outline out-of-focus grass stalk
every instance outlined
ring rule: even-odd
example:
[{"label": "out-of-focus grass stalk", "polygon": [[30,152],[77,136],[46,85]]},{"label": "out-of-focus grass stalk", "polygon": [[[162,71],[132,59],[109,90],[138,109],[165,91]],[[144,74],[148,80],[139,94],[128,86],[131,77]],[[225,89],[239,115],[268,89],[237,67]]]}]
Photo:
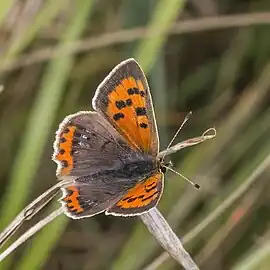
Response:
[{"label": "out-of-focus grass stalk", "polygon": [[[29,116],[29,121],[26,127],[20,150],[15,160],[8,189],[3,199],[5,207],[1,209],[1,228],[5,227],[11,220],[23,207],[32,185],[33,179],[37,170],[42,153],[58,108],[64,92],[66,82],[74,61],[74,56],[52,60],[44,74],[39,91]],[[60,46],[64,45],[65,43],[77,40],[81,35],[84,29],[92,5],[92,1],[86,0],[79,0],[74,3],[74,14],[62,38]],[[32,251],[35,255],[29,256],[30,252],[26,254],[22,263],[19,269],[37,269],[37,265],[46,259],[40,255],[51,247],[49,246],[44,246],[38,237],[32,247]],[[61,235],[54,232],[58,225],[63,231],[66,225],[61,222],[64,219],[60,219],[53,227],[53,230],[47,230],[47,238],[57,238]],[[42,234],[40,239],[45,239]],[[4,265],[0,269],[5,270]]]},{"label": "out-of-focus grass stalk", "polygon": [[[247,199],[249,196],[249,201],[247,202],[245,207],[252,208],[252,211],[256,212],[256,206],[252,205],[255,204],[259,197],[262,196],[262,191],[263,187],[259,187],[253,190],[250,190],[252,184],[265,172],[270,169],[270,139],[264,145],[263,149],[260,149],[257,154],[253,158],[249,159],[248,166],[242,166],[235,174],[231,176],[232,183],[230,186],[231,191],[227,189],[227,195],[225,201],[228,203],[224,205],[224,201],[221,201],[220,205],[228,206],[221,210],[224,214],[223,217],[219,216],[223,220],[229,214],[224,211],[228,208],[233,205],[233,203],[237,202],[243,197]],[[222,222],[221,223],[217,222],[216,227],[211,226],[213,234],[207,235],[207,242],[196,257],[202,264],[205,262],[210,261],[218,247],[222,247],[223,240],[228,239],[230,234],[233,229],[236,222],[229,219],[226,223]],[[243,230],[238,233],[237,237],[244,236],[247,231]],[[234,244],[238,240],[232,240],[230,244],[233,246],[232,241]],[[239,207],[239,204],[233,207],[235,209]],[[242,222],[241,220],[237,223],[245,222],[244,217]],[[239,183],[237,187],[234,187],[235,183]],[[235,196],[231,196],[232,193]],[[239,226],[241,224],[236,224]],[[231,200],[226,199],[230,198]],[[248,211],[247,209],[244,211]],[[264,187],[265,190],[265,184]]]},{"label": "out-of-focus grass stalk", "polygon": [[14,1],[10,0],[3,0],[5,1],[0,1],[0,26],[1,24],[8,12],[12,6]]},{"label": "out-of-focus grass stalk", "polygon": [[[239,133],[238,138],[234,138],[234,142],[224,158],[220,157],[217,161],[215,158],[212,158],[212,151],[207,152],[207,148],[212,145],[201,145],[201,148],[206,148],[201,153],[208,153],[209,159],[208,163],[215,163],[210,170],[209,168],[207,173],[211,175],[216,175],[212,171],[219,171],[223,164],[229,163],[229,168],[238,162],[241,158],[241,156],[247,152],[251,144],[255,143],[265,135],[270,126],[268,123],[270,119],[268,111],[266,114],[261,117],[260,122],[257,122],[252,125],[243,133]],[[182,195],[180,200],[176,203],[174,205],[168,217],[169,222],[172,226],[176,226],[180,223],[184,223],[184,220],[187,214],[184,209],[191,209],[194,202],[204,190],[204,186],[216,184],[212,182],[212,177],[209,179],[205,179],[203,182],[203,186],[202,191],[198,194],[190,193],[189,191]],[[235,188],[242,183],[232,183],[232,186],[223,189],[219,193],[219,199],[209,202],[209,206],[205,213],[207,213],[219,206],[223,199],[230,195]],[[217,143],[221,141],[221,135],[218,134],[216,139]],[[187,156],[187,161],[191,161],[196,164],[194,161],[195,155],[193,155],[193,160]],[[183,169],[188,166],[186,162],[186,166],[180,167]],[[199,175],[205,175],[202,171]],[[177,181],[177,179],[172,179],[172,181]],[[191,196],[192,200],[188,201]],[[221,127],[217,127],[218,131]],[[200,222],[198,219],[198,223]]]},{"label": "out-of-focus grass stalk", "polygon": [[[25,254],[19,264],[17,269],[22,270],[38,269],[46,260],[49,254],[49,252],[54,246],[61,236],[67,224],[68,219],[64,217],[60,217],[54,221],[53,225],[46,228],[39,234],[36,237],[26,250]],[[42,85],[41,92],[46,91],[46,89],[54,89],[57,93],[62,93],[69,74],[74,62],[74,57],[72,56],[52,60],[45,74]],[[77,40],[81,35],[87,24],[88,18],[92,7],[93,1],[85,0],[78,0],[75,5],[74,13],[61,42],[60,46],[64,45],[65,43]],[[57,107],[55,106],[54,116],[55,115]]]},{"label": "out-of-focus grass stalk", "polygon": [[[235,111],[217,128],[218,136],[211,144],[211,150],[208,145],[202,145],[201,148],[208,147],[208,152],[207,157],[204,158],[202,162],[208,160],[208,164],[216,164],[211,166],[211,170],[208,170],[207,175],[211,175],[211,173],[217,165],[215,161],[217,155],[219,155],[223,145],[229,140],[228,132],[233,131],[234,137],[241,127],[241,121],[244,122],[245,117],[251,116],[250,111],[247,111],[241,114],[241,102],[235,107]],[[172,224],[181,223],[200,198],[203,193],[195,194],[188,191],[182,196],[176,204],[168,217],[171,223]],[[223,70],[231,61],[232,55],[239,51],[242,44],[242,51],[245,47],[241,42],[240,36],[246,39],[250,36],[247,34],[240,34],[240,32],[234,40],[237,49],[231,49],[233,46],[233,42],[227,53],[223,58],[220,69]],[[189,88],[182,92],[185,92],[197,85],[200,73],[201,72],[206,75],[209,74],[205,78],[212,76],[208,72],[213,69],[218,69],[217,63],[214,62],[209,65],[209,69],[207,73],[202,68],[189,79],[189,84],[182,85]],[[205,108],[204,114],[212,118],[214,114],[213,112],[220,109],[222,106],[226,106],[226,100],[224,100],[224,94],[230,92],[230,87],[225,87],[223,94],[223,101],[222,105],[215,99],[212,106]],[[185,158],[181,167],[177,168],[178,172],[184,170],[190,175],[192,175],[195,167],[198,162],[197,158],[194,154],[193,159]],[[233,84],[234,76],[232,75],[228,77],[229,81],[226,86]],[[223,75],[219,72],[218,80],[219,80],[225,83]],[[238,57],[234,62],[234,65],[239,65],[238,61],[242,61],[242,57]],[[257,99],[255,98],[247,98],[247,103],[252,103]],[[205,179],[204,186],[210,184],[211,179]],[[233,128],[227,128],[231,124],[237,126]],[[214,75],[217,71],[213,70]],[[264,92],[265,88],[261,91]],[[217,108],[218,103],[220,106]],[[242,116],[237,118],[238,115]],[[194,82],[192,84],[192,78]],[[259,99],[263,101],[263,98]],[[261,97],[260,93],[258,96]],[[199,150],[198,153],[200,155]]]},{"label": "out-of-focus grass stalk", "polygon": [[[181,82],[179,91],[186,99],[190,99],[195,97],[204,89],[215,79],[217,72],[219,64],[219,62],[214,60],[212,60],[207,63],[205,63],[194,70],[193,69],[192,73],[185,78]],[[180,100],[179,99],[178,104],[182,104],[186,101],[184,100]]]},{"label": "out-of-focus grass stalk", "polygon": [[[21,259],[18,263],[16,269],[19,270],[30,270],[41,269],[44,264],[50,255],[50,254],[64,232],[69,220],[65,215],[59,216],[41,231],[37,233],[33,240],[29,243]],[[54,203],[54,207],[50,207],[48,214],[52,212],[55,208],[59,208],[59,202]]]},{"label": "out-of-focus grass stalk", "polygon": [[221,111],[228,105],[227,103],[232,95],[235,87],[235,83],[239,77],[239,73],[241,69],[243,62],[244,64],[247,56],[248,56],[250,44],[254,35],[250,28],[248,29],[240,29],[234,38],[233,38],[229,47],[224,54],[224,55],[220,62],[220,65],[217,69],[216,81],[213,92],[214,92],[212,99],[215,99],[214,105],[207,110],[207,114],[210,116],[213,115],[217,115]]},{"label": "out-of-focus grass stalk", "polygon": [[[159,118],[160,120],[162,117],[163,123],[167,123],[169,111],[167,90],[166,87],[167,86],[166,81],[165,62],[164,53],[160,51],[157,55],[155,62],[150,73],[148,77],[150,81],[150,85],[155,109],[154,107],[158,123],[160,123]],[[165,126],[158,125],[160,141],[161,150],[165,148],[169,142],[168,137]],[[179,119],[179,126],[180,124],[182,119]]]},{"label": "out-of-focus grass stalk", "polygon": [[[268,242],[259,247],[253,248],[252,249],[246,257],[244,258],[233,267],[232,266],[232,270],[259,270],[257,269],[263,270],[267,270],[269,269],[270,261],[270,245],[269,241],[266,241]],[[270,235],[267,235],[268,240]]]},{"label": "out-of-focus grass stalk", "polygon": [[[156,59],[163,45],[164,45],[171,26],[179,13],[183,8],[186,1],[181,0],[165,1],[159,1],[154,9],[153,17],[151,19],[148,25],[148,30],[152,35],[151,37],[146,39],[141,42],[135,54],[135,58],[140,64],[145,72],[148,73]],[[127,243],[123,248],[121,253],[118,257],[113,264],[112,269],[120,270],[129,268],[130,269],[137,269],[138,266],[141,265],[145,258],[140,256],[139,254],[144,253],[144,248],[141,244],[141,239],[145,239],[144,238],[146,231],[142,224],[138,224],[130,238]]]},{"label": "out-of-focus grass stalk", "polygon": [[[118,31],[111,33],[103,34],[98,37],[92,37],[81,40],[74,44],[70,44],[62,48],[53,49],[55,48],[49,46],[39,50],[26,54],[19,58],[0,66],[0,71],[8,71],[22,67],[46,61],[56,57],[72,54],[76,54],[95,49],[99,49],[119,44],[121,44],[143,39],[145,36],[145,28],[138,28]],[[170,31],[171,35],[178,35],[182,34],[215,30],[239,27],[247,27],[253,25],[270,24],[270,18],[269,13],[265,12],[257,13],[239,15],[224,15],[215,17],[191,20],[188,20],[177,22],[172,27]]]},{"label": "out-of-focus grass stalk", "polygon": [[234,84],[238,77],[241,66],[247,55],[249,51],[249,47],[252,37],[253,37],[251,29],[241,29],[234,39],[231,41],[231,45],[225,54],[222,60],[221,59],[221,64],[219,68],[219,73],[217,77],[217,80],[214,91],[218,93],[221,93],[228,90],[229,92],[233,90]]},{"label": "out-of-focus grass stalk", "polygon": [[156,59],[157,54],[162,48],[166,41],[170,28],[183,8],[187,0],[178,0],[166,1],[160,0],[156,5],[154,9],[153,18],[152,16],[151,20],[148,25],[147,30],[150,34],[152,36],[142,41],[140,44],[136,54],[136,59],[141,65],[144,71],[148,72],[151,67]]},{"label": "out-of-focus grass stalk", "polygon": [[17,55],[24,49],[29,45],[36,36],[41,29],[43,27],[47,25],[58,15],[60,10],[64,7],[66,2],[63,0],[47,0],[49,1],[44,1],[44,5],[43,7],[36,16],[32,24],[30,24],[28,28],[25,31],[21,37],[21,35],[17,38],[8,46],[8,50],[4,57],[8,61],[12,60]]},{"label": "out-of-focus grass stalk", "polygon": [[[260,70],[261,68],[269,58],[270,56],[270,36],[265,33],[269,33],[270,26],[268,25],[266,26],[262,26],[254,27],[257,31],[256,30],[257,35],[254,37],[257,37],[252,40],[252,50],[250,54],[254,57],[255,64],[254,65],[254,70]],[[258,42],[260,45],[260,50],[258,50]]]}]

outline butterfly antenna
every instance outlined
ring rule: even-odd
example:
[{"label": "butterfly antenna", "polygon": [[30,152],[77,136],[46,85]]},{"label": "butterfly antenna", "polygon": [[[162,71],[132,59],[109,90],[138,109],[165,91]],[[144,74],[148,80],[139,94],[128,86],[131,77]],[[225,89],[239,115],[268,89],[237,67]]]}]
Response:
[{"label": "butterfly antenna", "polygon": [[161,160],[164,161],[164,159],[166,155],[167,150],[168,150],[177,136],[178,134],[181,130],[187,121],[188,121],[192,114],[191,110],[186,116],[184,120],[178,129],[168,145]]},{"label": "butterfly antenna", "polygon": [[186,177],[180,173],[176,171],[170,167],[165,165],[163,165],[164,167],[173,172],[181,177],[185,180],[189,182],[192,186],[199,190],[200,189],[200,185],[191,181],[191,180]]}]

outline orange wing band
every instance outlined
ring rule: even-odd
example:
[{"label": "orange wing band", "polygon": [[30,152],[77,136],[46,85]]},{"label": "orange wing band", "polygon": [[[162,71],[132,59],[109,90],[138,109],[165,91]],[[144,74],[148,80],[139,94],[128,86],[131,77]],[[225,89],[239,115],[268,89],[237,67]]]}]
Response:
[{"label": "orange wing band", "polygon": [[74,135],[76,127],[74,126],[68,126],[63,129],[63,130],[60,135],[59,140],[59,149],[55,159],[61,162],[62,169],[61,171],[61,175],[68,175],[72,169],[73,167],[72,148],[72,142]]},{"label": "orange wing band", "polygon": [[163,173],[158,173],[150,177],[143,182],[142,183],[138,183],[135,187],[128,191],[128,193],[119,201],[114,205],[107,210],[106,213],[109,214],[123,216],[127,216],[138,215],[143,213],[147,211],[156,206],[162,194],[163,190]]},{"label": "orange wing band", "polygon": [[80,213],[84,211],[85,210],[81,207],[78,199],[79,195],[79,189],[74,186],[70,186],[64,189],[69,193],[62,199],[65,203],[65,204],[69,210],[70,211],[74,213]]},{"label": "orange wing band", "polygon": [[140,80],[136,80],[131,75],[129,78],[123,79],[119,85],[109,94],[108,98],[109,102],[107,110],[107,114],[110,115],[115,124],[132,146],[138,149],[143,146],[144,150],[148,151],[151,146],[151,135],[148,117],[147,116],[146,101],[145,97],[146,93],[142,83]]}]

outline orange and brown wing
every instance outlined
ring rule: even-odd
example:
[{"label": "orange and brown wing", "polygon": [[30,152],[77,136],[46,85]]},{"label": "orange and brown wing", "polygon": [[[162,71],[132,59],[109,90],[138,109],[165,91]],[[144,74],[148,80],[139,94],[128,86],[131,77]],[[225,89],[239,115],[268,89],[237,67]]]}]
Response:
[{"label": "orange and brown wing", "polygon": [[142,152],[155,156],[158,154],[159,148],[159,141],[155,118],[150,91],[144,74],[137,62],[133,59],[129,59],[124,61],[114,68],[112,71],[99,86],[93,99],[93,105],[94,109],[105,117],[129,143],[131,147]]},{"label": "orange and brown wing", "polygon": [[74,166],[74,161],[72,155],[72,148],[74,135],[76,128],[73,124],[69,123],[67,125],[61,126],[56,137],[56,140],[54,144],[54,150],[53,160],[58,164],[57,175],[57,176],[64,175],[69,175]]},{"label": "orange and brown wing", "polygon": [[79,192],[79,188],[75,186],[70,186],[62,189],[63,193],[62,201],[61,201],[63,205],[64,205],[68,212],[72,213],[75,215],[77,215],[84,212],[85,211],[82,205],[80,198]]},{"label": "orange and brown wing", "polygon": [[62,188],[63,195],[60,201],[65,210],[65,214],[70,217],[74,219],[78,219],[93,216],[99,213],[103,212],[120,199],[124,194],[120,192],[111,192],[108,185],[95,185],[95,183],[88,182],[88,184],[74,183],[74,185]]},{"label": "orange and brown wing", "polygon": [[131,189],[126,193],[124,197],[112,206],[105,213],[118,216],[128,216],[139,215],[150,210],[152,208],[156,206],[162,194],[163,190],[163,173],[158,173],[152,176],[147,179],[142,183],[138,183],[135,187]]},{"label": "orange and brown wing", "polygon": [[99,170],[103,170],[113,168],[127,158],[131,156],[134,152],[124,140],[124,138],[100,115],[96,112],[79,112],[65,118],[61,124],[56,134],[56,140],[55,138],[53,160],[58,164],[57,177],[61,179],[67,176],[78,177],[92,174]]}]

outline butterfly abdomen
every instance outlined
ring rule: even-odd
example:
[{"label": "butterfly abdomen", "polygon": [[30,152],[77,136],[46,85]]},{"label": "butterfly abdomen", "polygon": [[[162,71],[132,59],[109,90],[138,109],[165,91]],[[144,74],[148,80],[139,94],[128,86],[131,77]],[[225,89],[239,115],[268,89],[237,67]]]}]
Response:
[{"label": "butterfly abdomen", "polygon": [[120,168],[114,172],[116,177],[128,179],[142,179],[148,177],[157,171],[157,167],[156,163],[153,159],[145,160],[147,159],[143,160],[130,162],[127,162]]},{"label": "butterfly abdomen", "polygon": [[141,160],[127,161],[116,167],[103,170],[101,170],[91,175],[84,177],[80,177],[76,179],[76,182],[87,183],[91,178],[91,181],[95,181],[104,179],[104,181],[108,180],[110,183],[123,182],[131,183],[132,182],[136,183],[143,179],[147,178],[152,175],[158,171],[158,167],[155,160],[149,158],[149,160]]}]

